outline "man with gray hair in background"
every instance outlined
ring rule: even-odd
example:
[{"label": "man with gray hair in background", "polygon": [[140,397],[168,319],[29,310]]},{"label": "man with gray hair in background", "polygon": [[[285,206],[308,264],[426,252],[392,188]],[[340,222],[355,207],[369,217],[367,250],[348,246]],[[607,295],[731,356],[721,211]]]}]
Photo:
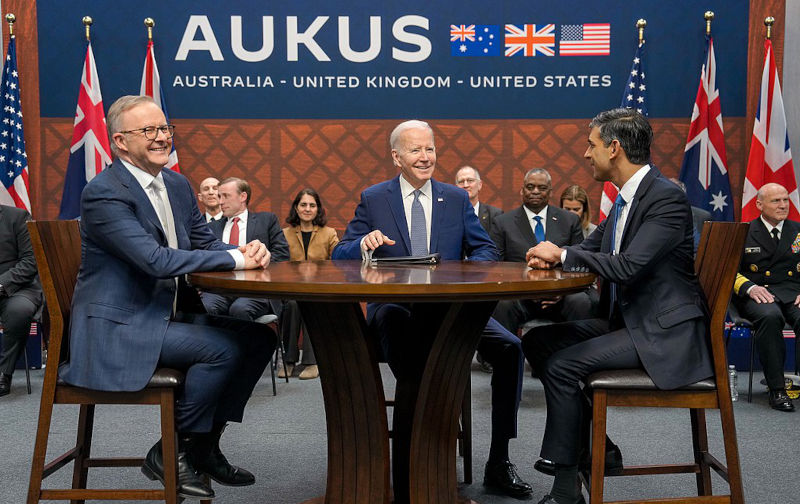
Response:
[{"label": "man with gray hair in background", "polygon": [[503,213],[501,209],[488,204],[479,202],[479,194],[482,188],[482,181],[478,170],[470,166],[463,166],[457,171],[454,184],[466,190],[469,195],[469,200],[483,228],[489,232],[495,218]]}]

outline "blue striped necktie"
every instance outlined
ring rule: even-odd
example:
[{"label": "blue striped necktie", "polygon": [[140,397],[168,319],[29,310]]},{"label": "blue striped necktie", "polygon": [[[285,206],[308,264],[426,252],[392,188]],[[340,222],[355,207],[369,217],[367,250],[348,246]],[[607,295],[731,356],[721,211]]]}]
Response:
[{"label": "blue striped necktie", "polygon": [[[612,241],[611,246],[611,250],[612,254],[616,253],[616,237],[617,225],[619,216],[627,202],[618,194],[613,207],[614,215],[611,231],[611,237]],[[614,312],[617,299],[617,282],[610,282],[610,305],[609,316],[612,316]]]},{"label": "blue striped necktie", "polygon": [[411,228],[410,232],[411,248],[411,256],[423,256],[428,254],[427,233],[427,228],[424,210],[419,198],[421,190],[414,190],[414,199],[411,206]]},{"label": "blue striped necktie", "polygon": [[536,221],[536,223],[534,228],[534,232],[537,242],[541,243],[545,241],[545,234],[544,227],[542,223],[542,217],[537,215],[532,218]]}]

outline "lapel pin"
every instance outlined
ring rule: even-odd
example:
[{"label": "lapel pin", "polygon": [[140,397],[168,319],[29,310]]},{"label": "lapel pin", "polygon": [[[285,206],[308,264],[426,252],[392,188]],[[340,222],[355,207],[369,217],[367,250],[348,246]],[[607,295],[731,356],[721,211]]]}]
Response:
[{"label": "lapel pin", "polygon": [[438,198],[437,199],[438,202],[443,202],[444,200],[444,199],[440,197]]}]

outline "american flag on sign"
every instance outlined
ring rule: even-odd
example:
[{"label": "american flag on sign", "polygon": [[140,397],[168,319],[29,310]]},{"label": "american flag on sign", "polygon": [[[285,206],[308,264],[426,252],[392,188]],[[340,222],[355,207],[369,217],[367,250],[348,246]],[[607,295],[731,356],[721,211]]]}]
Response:
[{"label": "american flag on sign", "polygon": [[[145,95],[151,97],[159,105],[163,112],[168,123],[169,119],[163,93],[160,84],[160,78],[154,54],[154,45],[151,39],[148,42],[140,89],[140,95]],[[176,172],[180,172],[178,158],[173,137],[172,147],[166,167]]]},{"label": "american flag on sign", "polygon": [[80,199],[84,186],[110,164],[112,159],[99,81],[91,44],[88,43],[83,67],[74,123],[73,132],[59,215],[59,219],[74,219],[80,216]]},{"label": "american flag on sign", "polygon": [[463,42],[467,40],[474,41],[475,39],[475,25],[456,25],[450,24],[450,42],[459,41]]},{"label": "american flag on sign", "polygon": [[610,23],[591,23],[593,24],[562,25],[559,52],[560,56],[597,56],[610,55]]},{"label": "american flag on sign", "polygon": [[0,184],[0,204],[17,207],[31,212],[31,208],[28,190],[28,168],[24,137],[15,46],[15,37],[11,36],[9,43],[0,86],[0,102],[3,106],[2,119],[0,126]]},{"label": "american flag on sign", "polygon": [[555,24],[548,24],[538,29],[535,24],[527,24],[521,25],[505,24],[505,56],[509,57],[520,54],[526,57],[530,57],[534,56],[538,53],[548,56],[555,56]]}]

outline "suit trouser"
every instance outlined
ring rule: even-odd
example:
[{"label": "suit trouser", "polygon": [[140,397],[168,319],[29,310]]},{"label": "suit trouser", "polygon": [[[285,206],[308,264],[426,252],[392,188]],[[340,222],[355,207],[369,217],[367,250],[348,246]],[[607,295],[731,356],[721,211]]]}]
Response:
[{"label": "suit trouser", "polygon": [[520,327],[529,320],[536,318],[542,318],[558,322],[589,319],[595,316],[595,308],[600,299],[596,289],[591,288],[584,291],[567,295],[553,305],[542,305],[541,300],[500,300],[492,316],[512,334],[516,334]]},{"label": "suit trouser", "polygon": [[536,327],[523,336],[522,345],[526,357],[537,372],[544,386],[547,409],[547,418],[540,456],[559,464],[578,465],[581,450],[588,448],[588,430],[592,412],[591,403],[581,387],[581,382],[593,372],[609,369],[621,369],[642,368],[641,363],[628,330],[623,327],[612,327],[605,319],[591,319]]},{"label": "suit trouser", "polygon": [[[410,305],[390,304],[372,304],[369,308],[370,316],[368,321],[371,332],[378,337],[382,351],[395,376],[421,376],[437,330],[445,313],[445,308],[442,304],[428,303],[418,303]],[[520,400],[524,364],[520,339],[506,330],[495,319],[490,319],[480,338],[478,350],[493,367],[492,382],[492,436],[508,439],[515,438],[517,434],[517,414]]]},{"label": "suit trouser", "polygon": [[185,380],[176,402],[177,431],[197,433],[211,431],[212,425],[230,421],[241,422],[245,405],[269,361],[277,343],[277,338],[273,330],[265,325],[228,317],[193,314],[180,314],[168,325],[162,346],[159,365],[180,370],[185,373]]},{"label": "suit trouser", "polygon": [[755,331],[755,344],[769,389],[774,390],[781,390],[785,389],[784,378],[784,369],[786,354],[785,344],[782,332],[786,321],[792,327],[796,337],[800,334],[800,309],[792,303],[784,303],[777,301],[773,303],[758,303],[748,297],[744,299],[735,297],[734,301],[742,316],[752,321]]},{"label": "suit trouser", "polygon": [[24,296],[16,295],[0,297],[0,321],[3,327],[3,350],[0,356],[0,373],[12,375],[18,358],[24,352],[33,319],[39,307]]},{"label": "suit trouser", "polygon": [[284,360],[288,363],[296,363],[299,358],[299,349],[298,342],[302,327],[304,334],[302,345],[302,365],[315,365],[316,361],[313,349],[298,306],[297,301],[291,300],[285,302],[282,310],[280,331],[285,350]]},{"label": "suit trouser", "polygon": [[201,292],[201,298],[203,305],[208,313],[212,315],[225,315],[245,320],[254,320],[261,316],[269,314],[274,314],[280,317],[282,304],[279,300],[226,296],[213,293]]}]

